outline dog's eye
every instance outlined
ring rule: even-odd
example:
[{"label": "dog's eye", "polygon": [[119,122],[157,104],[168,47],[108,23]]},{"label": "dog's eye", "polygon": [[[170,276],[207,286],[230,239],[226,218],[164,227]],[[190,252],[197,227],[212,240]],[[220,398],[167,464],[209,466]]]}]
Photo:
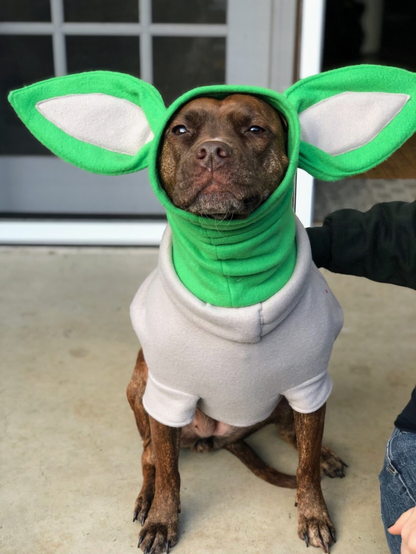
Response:
[{"label": "dog's eye", "polygon": [[172,128],[172,133],[176,135],[182,135],[188,132],[187,127],[186,129],[185,125],[176,125],[176,126]]},{"label": "dog's eye", "polygon": [[253,125],[248,129],[248,133],[249,132],[256,135],[260,135],[264,133],[265,131],[265,129],[257,125]]}]

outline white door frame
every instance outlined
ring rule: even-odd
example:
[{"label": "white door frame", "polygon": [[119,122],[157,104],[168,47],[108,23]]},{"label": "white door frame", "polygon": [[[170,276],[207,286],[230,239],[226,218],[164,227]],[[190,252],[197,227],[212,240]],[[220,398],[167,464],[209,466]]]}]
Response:
[{"label": "white door frame", "polygon": [[[233,84],[243,83],[272,88],[281,92],[291,84],[294,61],[294,47],[287,48],[295,35],[296,17],[293,0],[228,0],[228,25],[174,25],[150,24],[150,0],[141,0],[140,24],[106,24],[114,27],[114,34],[121,32],[120,25],[130,29],[133,35],[140,31],[142,78],[151,81],[151,38],[153,34],[184,36],[195,36],[197,30],[200,35],[202,29],[212,36],[227,36],[227,69],[226,82]],[[0,221],[0,243],[4,244],[141,245],[159,245],[165,224],[160,222],[139,221],[135,222],[111,221],[30,221],[29,215],[26,221]],[[300,53],[300,78],[319,73],[321,64],[324,11],[325,0],[303,0],[303,6]],[[65,54],[64,31],[79,34],[79,24],[62,23],[62,0],[52,0],[52,23],[30,24],[32,33],[33,26],[37,26],[39,34],[50,34],[49,25],[54,26],[54,57],[57,74],[65,74]],[[306,172],[298,171],[295,211],[307,227],[311,222],[313,191],[313,180]],[[25,33],[25,23],[0,23],[1,32]],[[265,29],[263,40],[250,41],[250,28]],[[93,24],[81,24],[86,34],[100,33],[101,25]],[[246,33],[233,33],[234,21],[238,22],[235,28],[246,28]],[[233,60],[241,60],[240,65],[236,62],[231,63],[233,51],[240,53]],[[257,68],[251,73],[245,67]],[[268,64],[258,62],[267,59]]]},{"label": "white door frame", "polygon": [[[303,7],[301,27],[300,57],[299,79],[320,73],[322,64],[322,58],[324,30],[325,0],[303,0]],[[313,212],[313,185],[314,181],[313,177],[303,170],[299,169],[297,175],[295,207],[295,211],[304,226],[307,227],[312,224]]]}]

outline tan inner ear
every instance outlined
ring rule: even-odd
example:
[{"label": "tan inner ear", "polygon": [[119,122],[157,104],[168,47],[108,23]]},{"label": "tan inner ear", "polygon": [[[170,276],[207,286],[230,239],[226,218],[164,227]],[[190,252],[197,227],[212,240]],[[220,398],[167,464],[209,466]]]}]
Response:
[{"label": "tan inner ear", "polygon": [[299,114],[301,129],[301,140],[317,147],[334,157],[357,149],[369,143],[398,115],[410,98],[410,95],[395,93],[369,92],[344,92],[324,100],[308,108]]},{"label": "tan inner ear", "polygon": [[79,140],[102,148],[110,151],[131,156],[135,156],[143,146],[153,139],[153,134],[143,109],[135,104],[127,100],[100,93],[91,93],[89,94],[76,94],[57,97],[38,102],[36,108],[45,118],[70,136]]}]

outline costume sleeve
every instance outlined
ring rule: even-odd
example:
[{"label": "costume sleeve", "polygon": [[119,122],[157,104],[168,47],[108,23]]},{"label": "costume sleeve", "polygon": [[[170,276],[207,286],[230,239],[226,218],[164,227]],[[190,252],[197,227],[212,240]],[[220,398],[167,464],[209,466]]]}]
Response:
[{"label": "costume sleeve", "polygon": [[365,213],[349,209],[340,210],[326,217],[322,227],[307,229],[311,244],[313,260],[317,266],[338,273],[360,276],[376,281],[394,284],[416,289],[416,203],[391,202],[378,204]]},{"label": "costume sleeve", "polygon": [[149,371],[145,392],[143,396],[143,404],[147,413],[162,424],[173,427],[183,427],[191,422],[195,413],[197,403],[199,399],[197,396],[165,386],[154,378]]},{"label": "costume sleeve", "polygon": [[327,370],[301,384],[283,392],[291,407],[296,411],[300,413],[313,413],[323,406],[330,395],[333,386],[331,378]]}]

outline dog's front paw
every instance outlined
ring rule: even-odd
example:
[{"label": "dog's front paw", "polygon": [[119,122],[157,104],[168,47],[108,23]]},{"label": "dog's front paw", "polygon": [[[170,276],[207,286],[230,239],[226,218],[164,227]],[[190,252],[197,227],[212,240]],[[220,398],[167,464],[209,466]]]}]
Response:
[{"label": "dog's front paw", "polygon": [[335,529],[329,515],[324,501],[320,502],[307,502],[298,504],[298,534],[301,540],[304,540],[307,546],[311,545],[315,547],[322,548],[325,553],[330,553],[330,548],[336,541]]},{"label": "dog's front paw", "polygon": [[146,519],[148,513],[151,507],[154,495],[154,489],[151,487],[147,487],[149,488],[142,489],[138,496],[136,500],[135,505],[133,516],[133,523],[137,520],[143,525]]},{"label": "dog's front paw", "polygon": [[315,518],[314,517],[308,518],[300,518],[298,529],[298,533],[300,538],[305,541],[307,547],[310,545],[320,548],[326,553],[330,553],[330,547],[336,542],[335,533],[335,529],[328,515],[327,517]]},{"label": "dog's front paw", "polygon": [[146,520],[139,534],[139,539],[138,546],[146,554],[156,554],[169,553],[170,549],[176,545],[178,541],[178,508],[170,508],[160,503],[154,502],[149,512]]},{"label": "dog's front paw", "polygon": [[349,466],[336,454],[326,446],[322,446],[320,462],[321,471],[321,475],[325,475],[332,478],[337,477],[341,478],[345,477],[345,468]]}]

